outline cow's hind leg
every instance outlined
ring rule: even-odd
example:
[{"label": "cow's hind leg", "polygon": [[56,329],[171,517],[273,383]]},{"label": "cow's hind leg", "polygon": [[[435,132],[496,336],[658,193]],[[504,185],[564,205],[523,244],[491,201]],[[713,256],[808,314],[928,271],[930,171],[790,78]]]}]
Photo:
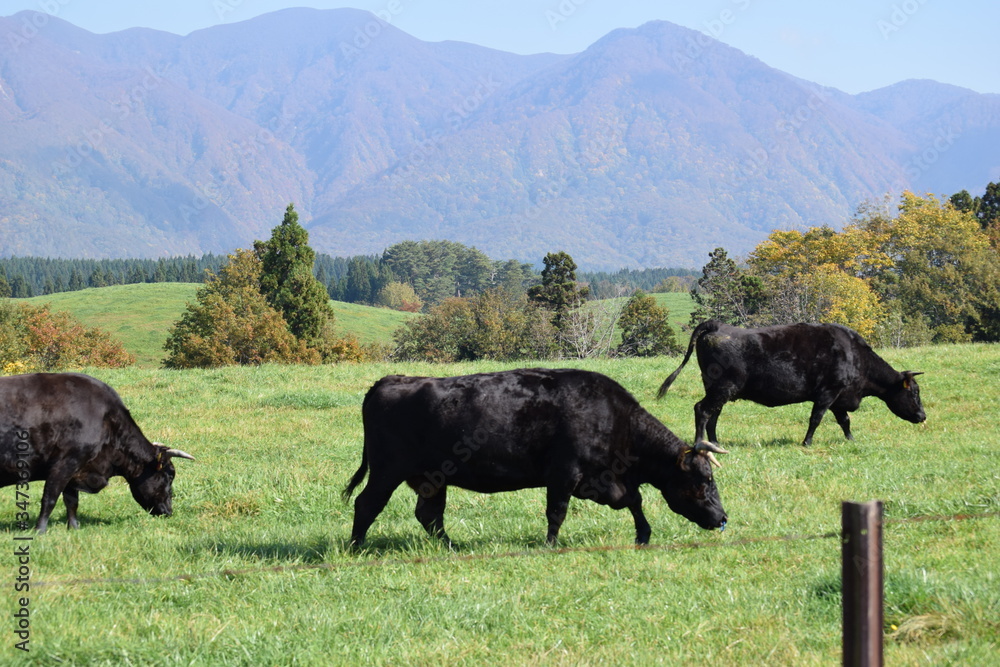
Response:
[{"label": "cow's hind leg", "polygon": [[555,545],[561,526],[565,519],[573,489],[579,481],[579,475],[566,482],[566,478],[561,478],[557,481],[548,483],[546,493],[546,515],[548,523],[548,528],[546,541],[550,546]]},{"label": "cow's hind leg", "polygon": [[443,518],[446,504],[446,486],[442,486],[430,495],[418,493],[418,498],[415,510],[415,516],[430,536],[441,539],[449,548],[453,545],[445,531]]},{"label": "cow's hind leg", "polygon": [[[39,515],[34,529],[40,534],[46,533],[48,521],[58,499],[63,493],[68,483],[79,467],[79,461],[72,459],[64,459],[51,468],[46,480],[41,499]],[[75,518],[75,507],[73,513]]]},{"label": "cow's hind leg", "polygon": [[726,402],[725,398],[706,397],[694,405],[696,429],[695,442],[699,442],[705,439],[707,430],[708,440],[714,443],[718,443],[717,439],[716,426],[723,407]]},{"label": "cow's hind leg", "polygon": [[391,484],[379,483],[370,477],[365,489],[359,494],[355,501],[355,511],[351,539],[351,547],[357,548],[363,544],[368,530],[376,518],[386,506],[399,482]]},{"label": "cow's hind leg", "polygon": [[841,427],[847,440],[853,441],[853,436],[851,432],[851,423],[849,414],[847,410],[832,408],[831,409],[838,423]]},{"label": "cow's hind leg", "polygon": [[713,443],[718,444],[717,431],[716,432],[717,423],[723,408],[721,405],[709,416],[706,426],[708,440]]},{"label": "cow's hind leg", "polygon": [[79,524],[77,517],[77,512],[79,501],[78,491],[76,488],[66,487],[62,495],[67,514],[67,526],[71,529],[79,529]]}]

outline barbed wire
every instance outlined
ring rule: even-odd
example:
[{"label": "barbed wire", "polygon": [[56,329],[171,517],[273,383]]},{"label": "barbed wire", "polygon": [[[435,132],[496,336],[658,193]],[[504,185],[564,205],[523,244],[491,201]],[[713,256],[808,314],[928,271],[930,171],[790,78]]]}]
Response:
[{"label": "barbed wire", "polygon": [[[129,577],[83,578],[31,582],[31,588],[75,587],[97,585],[145,585],[218,578],[229,578],[260,574],[311,571],[331,571],[362,568],[496,560],[531,557],[548,557],[569,554],[604,553],[630,551],[677,551],[681,550],[727,548],[772,542],[814,541],[841,537],[839,530],[811,535],[761,536],[731,540],[699,541],[658,545],[612,545],[527,549],[495,553],[450,554],[438,556],[419,556],[411,558],[386,558],[364,559],[334,563],[307,563],[221,570],[199,573],[182,574],[159,577]],[[1000,511],[974,514],[928,515],[884,519],[883,525],[937,521],[960,521],[1000,517]]]}]

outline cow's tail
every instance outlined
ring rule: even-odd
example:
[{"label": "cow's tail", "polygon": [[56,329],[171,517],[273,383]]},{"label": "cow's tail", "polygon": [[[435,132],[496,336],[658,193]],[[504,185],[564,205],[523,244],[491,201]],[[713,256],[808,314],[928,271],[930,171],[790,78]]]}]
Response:
[{"label": "cow's tail", "polygon": [[692,333],[686,353],[679,367],[667,377],[660,387],[657,393],[657,399],[662,398],[687,363],[691,356],[698,339],[704,334],[713,332],[718,329],[720,322],[713,320],[708,320],[698,325]]},{"label": "cow's tail", "polygon": [[345,504],[349,501],[356,487],[362,482],[368,471],[368,467],[367,446],[362,451],[362,460],[359,469],[355,472],[347,486],[343,489],[341,496]]},{"label": "cow's tail", "polygon": [[[362,482],[369,470],[367,438],[366,436],[362,451],[362,458],[360,466],[342,492],[341,497],[345,503],[349,502],[351,496],[358,485]],[[363,401],[362,411],[363,421],[365,421],[369,401],[377,387],[382,383],[379,381],[368,390]]]}]

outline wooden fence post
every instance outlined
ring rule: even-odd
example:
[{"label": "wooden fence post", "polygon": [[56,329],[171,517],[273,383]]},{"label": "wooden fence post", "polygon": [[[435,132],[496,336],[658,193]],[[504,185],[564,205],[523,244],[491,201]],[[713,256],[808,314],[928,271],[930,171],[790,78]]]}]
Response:
[{"label": "wooden fence post", "polygon": [[883,504],[879,500],[866,503],[842,502],[842,583],[843,605],[843,666],[848,667],[879,667],[883,665],[883,579],[882,534]]}]

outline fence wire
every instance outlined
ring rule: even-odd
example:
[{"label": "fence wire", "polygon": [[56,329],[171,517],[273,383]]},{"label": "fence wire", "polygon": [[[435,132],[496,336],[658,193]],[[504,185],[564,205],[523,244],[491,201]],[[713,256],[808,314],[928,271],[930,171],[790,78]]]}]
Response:
[{"label": "fence wire", "polygon": [[[350,569],[498,560],[533,557],[550,557],[570,554],[603,553],[629,551],[680,551],[684,550],[729,548],[763,543],[807,541],[840,538],[840,531],[808,535],[763,536],[721,541],[700,541],[658,545],[615,545],[527,549],[496,553],[468,554],[451,554],[439,556],[421,556],[410,558],[384,558],[351,560],[335,563],[313,563],[230,569],[156,577],[128,577],[80,578],[31,582],[31,588],[77,587],[99,585],[146,585],[219,578],[230,578],[261,574],[312,571],[333,571]],[[883,525],[928,522],[962,521],[1000,517],[1000,511],[974,514],[928,515],[884,519]]]}]

